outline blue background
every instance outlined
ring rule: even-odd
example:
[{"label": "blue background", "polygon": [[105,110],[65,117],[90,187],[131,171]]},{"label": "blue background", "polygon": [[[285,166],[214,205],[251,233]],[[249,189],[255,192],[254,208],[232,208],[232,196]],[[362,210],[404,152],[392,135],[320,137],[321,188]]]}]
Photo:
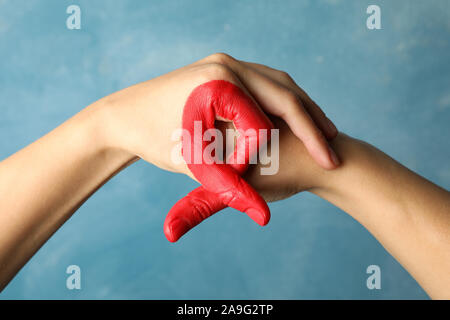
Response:
[{"label": "blue background", "polygon": [[[215,52],[226,52],[240,59],[254,61],[287,71],[321,106],[342,131],[372,143],[412,169],[445,188],[450,188],[450,54],[450,1],[323,1],[61,1],[0,1],[0,159],[5,158],[49,131],[90,103],[121,88],[162,74]],[[165,172],[141,160],[117,176],[89,199],[32,259],[1,294],[0,298],[127,299],[159,298],[180,299],[214,298],[303,299],[317,298],[348,299],[428,298],[423,290],[365,229],[349,216],[330,204],[310,194],[300,194],[287,200],[271,204],[272,221],[262,229],[244,215],[229,209],[206,221],[175,245],[165,239],[162,228],[165,216],[173,203],[196,185],[188,177]],[[368,290],[366,286],[366,267],[372,264],[380,265],[382,274],[382,290]],[[382,30],[367,30],[366,9],[369,4],[378,4],[382,11]],[[66,289],[66,267],[72,264],[80,265],[82,274],[82,290]],[[82,13],[82,30],[68,30],[66,8],[71,4],[80,5]]]}]

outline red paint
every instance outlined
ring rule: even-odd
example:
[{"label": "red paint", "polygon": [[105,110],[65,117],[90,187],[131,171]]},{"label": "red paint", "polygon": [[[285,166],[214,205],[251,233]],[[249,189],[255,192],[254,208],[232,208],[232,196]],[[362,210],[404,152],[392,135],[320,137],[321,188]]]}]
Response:
[{"label": "red paint", "polygon": [[[245,213],[258,224],[263,225],[267,224],[270,218],[270,211],[265,201],[240,175],[244,173],[248,166],[249,158],[254,156],[248,152],[249,139],[254,138],[241,136],[237,140],[235,151],[245,154],[245,165],[230,164],[206,163],[196,164],[185,156],[188,152],[183,152],[183,156],[190,170],[202,185],[178,201],[169,212],[164,223],[164,232],[169,241],[175,242],[184,234],[205,219],[228,206]],[[234,84],[221,80],[215,80],[202,84],[194,89],[188,98],[183,111],[182,127],[191,133],[190,142],[182,141],[183,150],[190,145],[191,149],[190,155],[193,156],[194,143],[200,143],[194,140],[194,121],[202,121],[202,134],[208,129],[213,128],[216,116],[233,121],[236,128],[244,131],[251,128],[258,130],[263,129],[269,130],[273,128],[271,122],[250,97]],[[200,146],[202,151],[207,146],[207,142],[202,141]],[[259,134],[255,137],[259,140]]]}]

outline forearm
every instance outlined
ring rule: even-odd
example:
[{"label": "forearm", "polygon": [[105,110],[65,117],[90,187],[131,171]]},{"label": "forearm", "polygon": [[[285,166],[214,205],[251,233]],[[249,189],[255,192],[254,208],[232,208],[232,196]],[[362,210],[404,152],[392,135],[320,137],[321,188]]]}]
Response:
[{"label": "forearm", "polygon": [[450,298],[450,193],[414,173],[372,146],[344,135],[340,135],[332,142],[342,161],[341,167],[332,171],[319,170],[320,187],[310,190],[333,203],[351,215],[369,230],[392,255],[400,262],[433,298]]},{"label": "forearm", "polygon": [[119,170],[135,159],[122,151],[108,148],[103,142],[102,121],[97,104],[84,110],[35,142],[6,159],[0,162],[0,291],[45,242],[82,204],[86,199]]}]

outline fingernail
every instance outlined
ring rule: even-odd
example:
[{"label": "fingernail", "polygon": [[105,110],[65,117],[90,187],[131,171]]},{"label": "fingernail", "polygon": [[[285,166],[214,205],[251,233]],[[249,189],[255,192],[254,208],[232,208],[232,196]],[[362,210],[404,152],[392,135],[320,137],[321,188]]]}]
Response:
[{"label": "fingernail", "polygon": [[329,146],[328,145],[329,154],[331,159],[335,166],[339,166],[340,162],[336,154],[333,149]]},{"label": "fingernail", "polygon": [[338,130],[337,129],[333,122],[328,118],[326,118],[327,120],[328,126],[332,133],[332,134],[336,134]]}]

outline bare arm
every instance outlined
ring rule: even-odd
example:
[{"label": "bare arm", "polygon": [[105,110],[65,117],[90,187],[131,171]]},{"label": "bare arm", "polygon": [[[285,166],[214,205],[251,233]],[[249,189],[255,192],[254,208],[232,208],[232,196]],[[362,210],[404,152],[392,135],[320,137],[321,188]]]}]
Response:
[{"label": "bare arm", "polygon": [[256,173],[260,170],[252,170],[247,177],[256,188],[268,200],[277,200],[301,191],[308,190],[341,208],[362,224],[411,274],[432,298],[450,298],[450,193],[406,168],[379,150],[368,144],[340,133],[331,143],[343,163],[338,169],[331,171],[323,170],[313,163],[302,143],[294,139],[289,129],[281,121],[276,121],[280,129],[280,170],[276,176],[261,176]]},{"label": "bare arm", "polygon": [[[11,279],[56,230],[100,187],[118,171],[140,158],[166,170],[192,175],[185,164],[172,162],[172,151],[179,141],[172,141],[172,135],[181,125],[181,117],[186,99],[195,87],[211,80],[224,80],[238,86],[256,100],[258,107],[267,112],[280,115],[294,127],[298,138],[305,140],[309,152],[322,167],[331,169],[339,165],[326,139],[336,136],[337,131],[326,116],[303,91],[296,93],[289,90],[271,76],[251,71],[250,67],[224,54],[214,54],[192,64],[156,78],[119,91],[94,103],[40,139],[6,159],[0,162],[0,291],[4,288]],[[269,97],[278,103],[268,102]],[[247,87],[252,88],[251,92],[246,92]],[[233,70],[227,64],[232,63]]]},{"label": "bare arm", "polygon": [[322,179],[322,187],[312,189],[313,192],[341,208],[352,216],[373,234],[387,250],[401,263],[432,298],[450,298],[450,193],[406,168],[379,150],[365,143],[341,134],[334,144],[343,160],[344,165],[335,172],[324,172]]},{"label": "bare arm", "polygon": [[41,246],[78,208],[91,194],[119,170],[135,159],[131,155],[117,150],[104,149],[99,133],[97,112],[88,108],[48,134],[0,163],[0,291]]}]

